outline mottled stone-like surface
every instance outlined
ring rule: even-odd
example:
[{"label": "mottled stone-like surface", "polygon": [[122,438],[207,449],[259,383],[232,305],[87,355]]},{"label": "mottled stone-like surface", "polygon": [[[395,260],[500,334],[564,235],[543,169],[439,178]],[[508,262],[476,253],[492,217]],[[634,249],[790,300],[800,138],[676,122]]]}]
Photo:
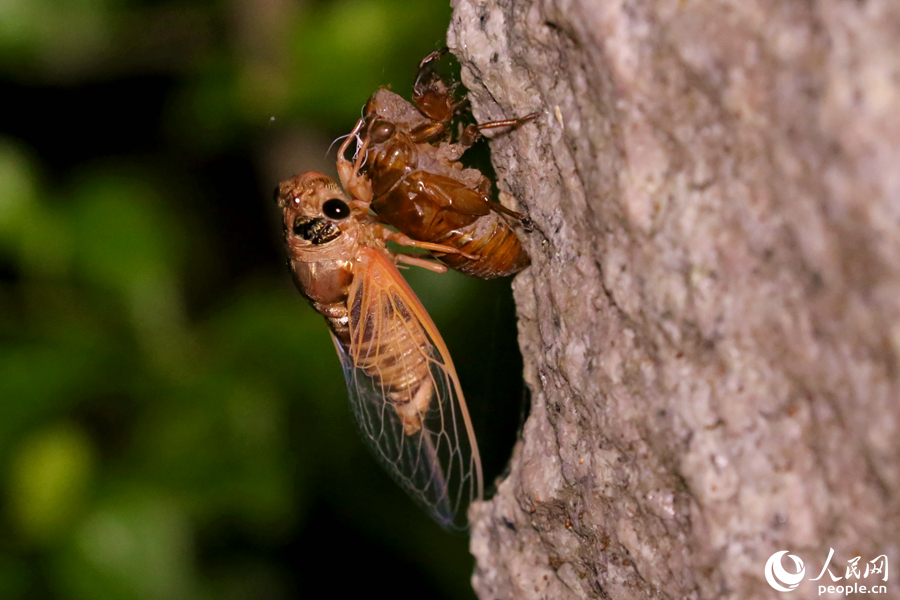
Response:
[{"label": "mottled stone-like surface", "polygon": [[491,150],[501,186],[538,225],[526,240],[534,265],[514,279],[527,381],[533,406],[509,473],[495,498],[472,508],[472,549],[478,561],[473,583],[481,598],[720,598],[775,598],[762,573],[769,555],[783,549],[803,558],[808,572],[791,599],[818,597],[816,577],[833,547],[832,574],[844,577],[848,559],[861,555],[861,564],[882,554],[900,566],[900,426],[900,6],[885,1],[609,2],[594,0],[457,0],[447,42],[461,61],[474,113],[480,122],[542,110],[540,121],[494,139]]}]

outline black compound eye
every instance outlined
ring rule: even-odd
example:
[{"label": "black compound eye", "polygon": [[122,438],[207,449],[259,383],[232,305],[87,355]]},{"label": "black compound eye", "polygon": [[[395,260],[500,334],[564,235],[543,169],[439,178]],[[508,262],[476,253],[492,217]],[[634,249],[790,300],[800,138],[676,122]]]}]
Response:
[{"label": "black compound eye", "polygon": [[341,220],[350,216],[350,208],[348,204],[342,200],[335,198],[326,201],[323,205],[322,209],[325,216],[334,220]]}]

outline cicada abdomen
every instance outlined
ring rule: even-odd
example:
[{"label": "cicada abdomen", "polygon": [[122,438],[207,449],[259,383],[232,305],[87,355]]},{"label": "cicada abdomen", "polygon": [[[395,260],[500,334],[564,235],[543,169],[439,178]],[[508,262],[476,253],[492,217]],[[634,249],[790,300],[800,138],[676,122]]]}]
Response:
[{"label": "cicada abdomen", "polygon": [[332,179],[317,173],[307,173],[280,184],[277,200],[283,212],[286,246],[290,264],[298,289],[327,320],[344,370],[351,405],[367,444],[396,481],[444,527],[464,527],[466,505],[483,494],[480,458],[465,400],[450,355],[432,320],[396,268],[394,260],[425,266],[422,259],[389,252],[384,241],[424,247],[372,221],[365,205],[347,198]]}]

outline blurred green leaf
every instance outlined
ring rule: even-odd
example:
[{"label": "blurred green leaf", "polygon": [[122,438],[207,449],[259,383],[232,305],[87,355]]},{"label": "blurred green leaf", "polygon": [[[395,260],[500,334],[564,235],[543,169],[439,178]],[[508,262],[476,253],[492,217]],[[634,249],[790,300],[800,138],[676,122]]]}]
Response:
[{"label": "blurred green leaf", "polygon": [[84,506],[94,465],[93,452],[90,441],[82,430],[68,423],[33,433],[23,441],[14,454],[9,485],[9,504],[12,518],[25,538],[43,544],[50,542],[63,533]]},{"label": "blurred green leaf", "polygon": [[17,600],[24,597],[32,583],[31,570],[21,557],[5,556],[0,556],[0,596],[6,600]]},{"label": "blurred green leaf", "polygon": [[12,235],[20,229],[32,210],[37,193],[37,181],[31,161],[19,144],[13,140],[5,138],[0,138],[0,240]]},{"label": "blurred green leaf", "polygon": [[[319,578],[353,565],[359,589],[394,587],[380,565],[403,569],[410,593],[432,595],[427,582],[449,595],[466,595],[471,564],[463,539],[449,544],[366,454],[352,417],[339,361],[324,321],[292,287],[279,254],[280,226],[264,193],[285,164],[294,169],[327,150],[313,142],[350,130],[367,98],[382,84],[408,96],[418,60],[443,44],[450,13],[449,3],[399,0],[317,0],[310,2],[192,2],[108,0],[9,0],[0,3],[0,68],[10,131],[0,138],[0,473],[4,473],[7,521],[0,520],[0,597],[97,599],[284,598],[311,567]],[[465,278],[408,272],[446,337],[461,336],[463,349],[485,326],[486,288]],[[358,526],[381,538],[370,550],[332,533],[332,525],[342,532]],[[313,547],[322,561],[308,567],[298,548]],[[480,341],[470,354],[489,355]],[[40,112],[49,99],[54,112]],[[121,120],[109,109],[122,106]]]},{"label": "blurred green leaf", "polygon": [[[262,289],[250,291],[235,297],[215,315],[207,326],[209,346],[227,368],[263,373],[285,389],[295,392],[303,390],[316,401],[317,391],[326,396],[343,392],[340,364],[323,317],[315,312],[298,292],[286,287],[277,291]],[[323,375],[312,380],[297,376],[303,373]],[[322,406],[327,411],[331,401]]]},{"label": "blurred green leaf", "polygon": [[43,418],[53,417],[54,412],[69,408],[79,399],[77,391],[88,389],[97,379],[98,356],[85,340],[78,340],[75,345],[49,345],[30,343],[15,347],[0,347],[0,397],[5,401],[0,408],[0,451],[9,443],[12,435]]},{"label": "blurred green leaf", "polygon": [[68,268],[72,251],[71,234],[58,214],[53,212],[41,196],[42,192],[35,166],[28,153],[15,141],[8,139],[0,139],[0,253],[8,253],[22,270],[30,274],[56,277],[63,276]]},{"label": "blurred green leaf", "polygon": [[26,72],[28,67],[40,66],[54,72],[76,68],[81,69],[101,58],[103,52],[107,50],[112,37],[110,18],[112,1],[102,0],[4,0],[0,5],[0,61],[20,73]]},{"label": "blurred green leaf", "polygon": [[287,75],[293,83],[293,111],[299,114],[314,114],[332,124],[339,130],[349,130],[369,96],[381,86],[391,84],[399,91],[410,89],[418,60],[430,51],[444,44],[444,34],[450,15],[449,4],[433,2],[405,2],[401,0],[342,0],[337,2],[313,4],[302,13],[291,39],[291,69]]},{"label": "blurred green leaf", "polygon": [[60,557],[57,568],[60,577],[56,585],[62,596],[90,600],[173,600],[193,598],[191,525],[180,506],[158,491],[144,488],[132,488],[106,497],[79,526],[70,546]]},{"label": "blurred green leaf", "polygon": [[78,264],[84,274],[98,284],[113,290],[128,292],[146,285],[173,278],[178,270],[182,248],[177,224],[169,219],[153,189],[139,176],[130,176],[105,170],[84,178],[73,193],[72,225],[74,230]]},{"label": "blurred green leaf", "polygon": [[243,378],[224,373],[211,373],[158,398],[136,433],[136,453],[149,478],[164,487],[178,491],[178,495],[200,520],[229,515],[237,516],[256,528],[282,528],[295,517],[291,501],[301,482],[287,467],[287,432],[281,400],[264,385],[251,383]]}]

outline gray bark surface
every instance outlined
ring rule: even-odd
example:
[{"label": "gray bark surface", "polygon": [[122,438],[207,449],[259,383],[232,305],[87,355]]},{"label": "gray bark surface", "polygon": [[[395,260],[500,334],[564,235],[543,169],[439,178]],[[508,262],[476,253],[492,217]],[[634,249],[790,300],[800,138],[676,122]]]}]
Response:
[{"label": "gray bark surface", "polygon": [[472,549],[478,564],[472,581],[480,598],[772,598],[780,596],[764,579],[763,568],[771,554],[784,549],[804,560],[807,576],[790,598],[817,598],[817,576],[833,547],[832,574],[844,577],[848,560],[861,555],[860,567],[881,554],[899,566],[900,270],[900,5],[884,1],[608,2],[597,0],[456,0],[447,43],[463,64],[463,77],[478,122],[542,111],[541,119],[490,142],[499,184],[537,224],[526,240],[534,263],[513,284],[520,317],[519,334],[533,404],[511,467],[495,498],[472,507]]}]

